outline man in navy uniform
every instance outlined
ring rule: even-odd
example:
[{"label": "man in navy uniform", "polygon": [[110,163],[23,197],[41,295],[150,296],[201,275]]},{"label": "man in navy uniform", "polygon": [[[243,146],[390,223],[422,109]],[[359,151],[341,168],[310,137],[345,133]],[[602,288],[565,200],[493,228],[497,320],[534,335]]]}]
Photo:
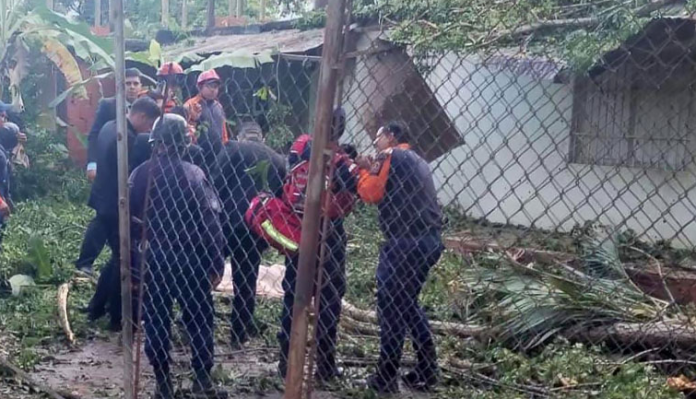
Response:
[{"label": "man in navy uniform", "polygon": [[392,393],[398,391],[398,375],[404,342],[407,332],[411,336],[417,356],[417,364],[414,370],[404,376],[403,380],[409,387],[419,390],[429,390],[437,381],[438,371],[435,345],[427,317],[417,301],[430,270],[438,261],[443,249],[441,238],[442,217],[432,176],[427,162],[409,148],[406,128],[400,123],[393,122],[379,129],[374,143],[379,153],[375,161],[361,156],[356,160],[361,169],[357,193],[364,202],[378,205],[380,227],[387,241],[381,248],[377,273],[377,305],[380,328],[380,354],[377,373],[368,379],[368,386],[379,393]]},{"label": "man in navy uniform", "polygon": [[[134,170],[130,178],[131,194],[131,214],[135,221],[145,224],[146,242],[137,242],[137,248],[142,248],[141,261],[144,265],[144,288],[145,352],[153,368],[157,380],[155,399],[173,399],[174,395],[170,371],[170,337],[173,305],[175,300],[180,306],[192,353],[192,366],[194,377],[191,398],[225,398],[227,393],[215,389],[211,378],[214,350],[214,313],[212,290],[221,280],[224,270],[223,246],[224,240],[219,220],[220,200],[200,168],[182,160],[188,141],[186,120],[179,115],[166,114],[156,123],[150,139],[155,153],[153,158]],[[141,238],[140,230],[137,225],[133,226],[136,241]],[[140,276],[136,269],[133,276]]]},{"label": "man in navy uniform", "polygon": [[[249,207],[251,201],[260,191],[269,190],[279,196],[282,192],[283,180],[285,176],[285,159],[263,143],[260,126],[254,122],[244,122],[241,126],[238,136],[239,141],[228,141],[218,156],[218,168],[215,174],[214,183],[222,202],[224,218],[223,230],[227,239],[226,256],[230,256],[232,263],[232,275],[235,294],[232,309],[232,345],[236,347],[246,342],[250,336],[258,333],[253,317],[256,303],[256,286],[261,258],[268,245],[262,238],[252,234],[244,221],[244,215]],[[262,180],[266,180],[268,187],[263,187]],[[266,173],[263,177],[258,173]]]},{"label": "man in navy uniform", "polygon": [[[108,304],[111,317],[111,328],[115,330],[120,329],[121,308],[120,297],[119,242],[118,197],[117,131],[115,119],[104,125],[95,144],[97,165],[99,171],[93,184],[88,205],[96,211],[95,222],[104,227],[107,234],[107,240],[112,252],[111,259],[101,272],[95,293],[88,307],[88,317],[93,321],[104,315]],[[160,110],[155,101],[146,96],[135,101],[130,110],[127,117],[127,135],[129,150],[129,169],[131,170],[146,161],[150,155],[149,137],[148,133],[152,128],[154,121],[160,116]]]}]

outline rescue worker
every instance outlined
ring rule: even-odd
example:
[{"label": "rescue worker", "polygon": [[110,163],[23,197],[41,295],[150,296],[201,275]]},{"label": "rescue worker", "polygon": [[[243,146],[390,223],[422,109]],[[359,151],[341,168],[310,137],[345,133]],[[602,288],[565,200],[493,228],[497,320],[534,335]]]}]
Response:
[{"label": "rescue worker", "polygon": [[[346,258],[347,240],[343,219],[348,214],[344,214],[331,220],[327,234],[322,240],[327,249],[324,263],[317,329],[317,368],[316,377],[323,382],[332,380],[340,375],[336,362],[336,342],[341,310],[341,303],[346,290],[345,263]],[[338,144],[339,139],[345,131],[345,111],[340,108],[334,111],[331,134],[328,144],[328,149],[335,153],[344,155],[335,168],[331,186],[333,196],[337,197],[342,194],[351,194],[350,203],[347,208],[352,209],[357,185],[357,171],[347,155],[343,154]],[[299,253],[286,257],[285,264],[286,270],[282,286],[284,290],[284,305],[281,316],[281,330],[278,335],[280,350],[279,372],[284,379],[287,371],[287,360],[289,348]],[[309,160],[312,147],[308,146],[302,153],[297,154],[291,151],[288,160],[288,177],[300,162]]]},{"label": "rescue worker", "polygon": [[207,166],[212,167],[216,160],[216,156],[220,153],[224,144],[229,140],[226,124],[226,119],[223,107],[218,100],[218,97],[221,85],[221,79],[215,70],[211,69],[200,74],[197,80],[197,86],[199,93],[195,96],[187,101],[184,105],[189,115],[189,123],[195,127],[192,142],[200,146]]},{"label": "rescue worker", "polygon": [[[147,244],[138,246],[146,249],[143,258],[146,262],[144,301],[145,352],[153,368],[156,379],[155,399],[174,399],[174,392],[170,371],[171,324],[174,301],[178,303],[183,314],[183,321],[191,348],[194,379],[190,398],[225,398],[227,393],[215,389],[211,378],[214,350],[214,312],[212,289],[218,285],[224,272],[223,246],[224,238],[219,221],[220,203],[217,195],[200,168],[180,159],[187,146],[187,122],[182,116],[166,113],[156,124],[150,139],[154,146],[153,158],[134,170],[130,178],[130,193],[131,214],[134,220],[145,221]],[[145,204],[149,183],[149,203]]]},{"label": "rescue worker", "polygon": [[381,247],[376,276],[377,282],[377,305],[380,328],[380,355],[376,374],[368,378],[368,386],[379,393],[393,393],[398,391],[398,376],[403,347],[407,333],[411,336],[417,357],[417,364],[414,370],[403,377],[404,384],[414,389],[427,391],[437,383],[438,373],[435,344],[427,318],[418,301],[418,297],[430,271],[440,258],[443,248],[441,240],[442,216],[428,163],[410,149],[407,139],[407,130],[399,123],[393,122],[379,129],[374,143],[379,153],[374,161],[361,156],[356,160],[361,169],[358,190],[360,198],[366,203],[378,205],[380,228],[387,240]]},{"label": "rescue worker", "polygon": [[[95,210],[97,222],[104,228],[107,234],[107,241],[112,252],[111,258],[107,265],[102,269],[95,292],[87,309],[89,320],[96,320],[105,314],[107,303],[111,318],[111,329],[119,330],[121,319],[119,252],[118,195],[117,135],[116,120],[107,123],[101,130],[96,146],[96,161],[99,172],[92,186],[89,202],[89,206]],[[152,99],[146,97],[136,100],[132,105],[127,117],[127,122],[129,153],[129,171],[144,162],[150,157],[149,135],[147,134],[152,128],[154,121],[160,114],[160,110]]]},{"label": "rescue worker", "polygon": [[[108,234],[105,227],[99,224],[99,220],[96,217],[91,220],[86,229],[81,247],[79,256],[75,263],[77,269],[88,274],[92,274],[93,263],[99,255],[106,244]],[[88,136],[88,155],[87,176],[90,182],[94,182],[96,176],[97,162],[96,164],[97,150],[97,144],[99,133],[105,124],[116,118],[116,98],[107,98],[100,101],[93,123]],[[137,98],[142,86],[141,79],[141,72],[136,68],[130,68],[125,71],[126,99],[128,109]]]},{"label": "rescue worker", "polygon": [[10,192],[10,186],[12,170],[12,165],[11,158],[14,147],[19,143],[22,138],[26,139],[20,131],[19,126],[11,122],[6,122],[4,115],[4,103],[0,103],[0,229],[4,228],[7,222],[13,208]]},{"label": "rescue worker", "polygon": [[[239,346],[259,332],[253,318],[256,302],[256,287],[262,254],[269,246],[261,237],[251,233],[243,219],[252,199],[261,191],[268,190],[278,196],[282,195],[283,180],[285,176],[285,159],[261,142],[262,138],[260,126],[254,122],[242,123],[238,137],[240,141],[229,141],[218,156],[218,168],[214,178],[214,184],[221,198],[224,217],[223,231],[227,239],[226,256],[230,256],[232,263],[232,276],[235,295],[232,306],[232,346]],[[263,180],[267,181],[269,187],[263,187]],[[263,178],[258,173],[266,173]]]},{"label": "rescue worker", "polygon": [[146,95],[155,100],[161,108],[165,97],[164,88],[167,87],[167,102],[164,106],[164,113],[171,113],[173,108],[177,106],[178,102],[176,97],[178,91],[185,76],[183,68],[177,62],[168,62],[161,65],[156,74],[157,84],[157,88],[150,90],[145,90],[140,92],[139,97],[146,96]]}]

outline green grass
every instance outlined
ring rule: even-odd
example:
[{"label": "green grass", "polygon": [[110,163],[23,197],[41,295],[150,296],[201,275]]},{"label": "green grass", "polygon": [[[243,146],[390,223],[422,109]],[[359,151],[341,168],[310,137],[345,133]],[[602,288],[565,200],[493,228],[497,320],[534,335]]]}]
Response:
[{"label": "green grass", "polygon": [[[439,354],[445,365],[451,358],[483,366],[475,372],[461,373],[445,369],[442,388],[433,398],[500,398],[535,397],[524,389],[539,389],[558,397],[579,398],[676,398],[680,395],[669,390],[665,383],[667,376],[648,365],[631,362],[621,365],[622,357],[612,355],[608,348],[577,345],[558,339],[553,344],[531,353],[519,353],[503,347],[495,342],[483,343],[452,337],[438,337]],[[36,287],[15,298],[6,294],[0,297],[0,334],[8,334],[16,338],[17,346],[9,349],[11,360],[29,371],[40,361],[47,348],[66,345],[64,335],[57,321],[56,286],[72,277],[74,260],[78,253],[84,227],[92,215],[85,206],[54,199],[42,199],[20,203],[5,233],[0,260],[0,280],[20,272],[36,275],[37,269],[29,255],[31,237],[39,237],[43,242],[51,264],[51,273]],[[350,237],[347,268],[348,282],[347,300],[363,309],[374,310],[376,284],[374,277],[381,236],[376,225],[376,211],[372,208],[360,207],[345,224]],[[471,303],[462,280],[463,270],[467,264],[463,258],[453,253],[445,253],[439,264],[433,269],[421,297],[422,301],[432,319],[466,322],[478,304]],[[277,334],[281,303],[275,300],[259,299],[256,317],[262,327],[261,335],[250,343],[251,347],[274,348],[263,353],[262,362],[277,362]],[[74,284],[70,296],[70,321],[79,341],[101,333],[99,327],[91,326],[77,309],[86,305],[93,289],[89,284]],[[277,391],[282,385],[279,379],[268,374],[252,377],[217,373],[218,377],[235,393],[265,393]],[[342,333],[338,343],[339,359],[362,359],[368,363],[378,355],[378,341],[376,337],[355,336]],[[337,396],[348,398],[371,398],[375,395],[359,387],[356,381],[363,379],[373,368],[369,367],[348,367],[345,378],[335,386]],[[229,299],[217,299],[216,304],[218,313],[216,337],[219,345],[226,345],[230,333],[227,321],[230,308]],[[282,258],[269,250],[264,261],[271,263],[282,262]],[[577,389],[563,389],[564,384],[578,384]],[[407,348],[405,357],[413,358],[412,352]]]}]

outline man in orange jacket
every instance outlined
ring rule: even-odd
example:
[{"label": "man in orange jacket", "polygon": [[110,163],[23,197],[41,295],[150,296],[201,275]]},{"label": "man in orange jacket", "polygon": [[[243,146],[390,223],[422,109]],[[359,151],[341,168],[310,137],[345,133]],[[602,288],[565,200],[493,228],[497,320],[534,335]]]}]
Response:
[{"label": "man in orange jacket", "polygon": [[167,102],[164,108],[164,113],[170,113],[172,109],[178,105],[176,99],[176,92],[181,83],[181,79],[185,76],[183,68],[177,62],[169,62],[163,64],[159,69],[156,76],[158,83],[156,89],[144,90],[139,93],[138,97],[148,96],[157,102],[157,104],[161,107],[165,96],[164,89],[165,83],[167,87]]},{"label": "man in orange jacket", "polygon": [[199,93],[184,104],[189,116],[189,123],[195,126],[195,133],[192,142],[199,145],[203,151],[203,154],[206,164],[211,165],[215,162],[216,157],[222,149],[224,144],[229,140],[226,124],[226,117],[222,106],[218,99],[221,83],[221,79],[213,68],[200,74],[197,80],[197,85]]},{"label": "man in orange jacket", "polygon": [[441,238],[442,216],[432,176],[427,162],[411,149],[408,143],[408,133],[404,124],[392,122],[378,131],[374,144],[379,153],[375,160],[359,156],[356,162],[361,167],[357,193],[364,202],[378,205],[380,227],[386,240],[381,248],[376,275],[377,285],[377,306],[380,329],[380,353],[377,373],[368,379],[368,387],[380,393],[396,393],[398,389],[398,378],[404,342],[407,335],[411,337],[417,357],[417,364],[413,370],[403,376],[404,383],[415,390],[431,390],[438,380],[437,354],[432,332],[425,313],[419,303],[418,297],[426,281],[429,271],[438,261],[443,249]]}]

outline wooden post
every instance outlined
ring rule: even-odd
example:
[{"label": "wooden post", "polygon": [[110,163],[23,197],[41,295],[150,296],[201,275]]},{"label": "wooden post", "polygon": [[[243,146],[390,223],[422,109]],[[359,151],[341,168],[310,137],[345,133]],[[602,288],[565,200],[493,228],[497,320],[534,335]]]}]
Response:
[{"label": "wooden post", "polygon": [[326,158],[324,153],[328,143],[332,120],[333,107],[337,86],[339,64],[342,57],[342,35],[345,6],[345,0],[333,0],[327,10],[327,22],[325,31],[319,80],[316,114],[316,121],[314,126],[311,156],[304,216],[302,222],[302,234],[299,252],[299,261],[295,294],[285,390],[285,399],[302,399],[302,394],[308,329],[308,314],[310,308],[317,262],[319,233],[321,214],[321,198],[324,187]]},{"label": "wooden post", "polygon": [[188,20],[187,0],[182,0],[181,13],[181,27],[183,30],[187,30]]},{"label": "wooden post", "polygon": [[134,399],[133,329],[134,323],[132,311],[132,286],[130,260],[131,255],[129,193],[127,181],[129,177],[128,152],[128,137],[126,115],[125,76],[125,46],[123,0],[111,0],[111,9],[115,33],[114,40],[115,62],[114,68],[116,89],[117,158],[119,210],[120,269],[122,304],[122,336],[124,367],[124,389],[125,399]]},{"label": "wooden post", "polygon": [[215,0],[208,0],[207,3],[207,25],[206,29],[208,32],[208,34],[212,33],[212,32],[215,27]]},{"label": "wooden post", "polygon": [[161,23],[163,27],[168,28],[169,26],[169,15],[170,11],[169,4],[169,0],[161,0]]},{"label": "wooden post", "polygon": [[263,21],[266,19],[266,0],[260,0],[260,20]]}]

